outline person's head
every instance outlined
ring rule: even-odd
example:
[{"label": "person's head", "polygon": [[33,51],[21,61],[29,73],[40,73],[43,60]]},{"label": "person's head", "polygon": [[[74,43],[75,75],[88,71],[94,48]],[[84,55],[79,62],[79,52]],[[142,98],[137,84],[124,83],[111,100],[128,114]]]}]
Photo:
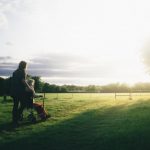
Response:
[{"label": "person's head", "polygon": [[30,86],[34,87],[35,81],[34,79],[28,79],[27,81],[29,85]]},{"label": "person's head", "polygon": [[24,61],[21,61],[19,64],[18,70],[19,69],[26,69],[27,65],[28,64]]}]

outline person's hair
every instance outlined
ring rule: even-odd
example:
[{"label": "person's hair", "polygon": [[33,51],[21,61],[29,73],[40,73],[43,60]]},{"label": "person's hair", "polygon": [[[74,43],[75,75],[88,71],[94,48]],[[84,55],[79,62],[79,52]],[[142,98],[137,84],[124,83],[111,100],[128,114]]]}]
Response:
[{"label": "person's hair", "polygon": [[29,85],[29,86],[33,86],[34,88],[35,80],[33,79],[28,79],[27,82]]},{"label": "person's hair", "polygon": [[24,61],[22,61],[19,63],[19,67],[17,68],[21,69],[25,69],[27,65],[28,64]]}]

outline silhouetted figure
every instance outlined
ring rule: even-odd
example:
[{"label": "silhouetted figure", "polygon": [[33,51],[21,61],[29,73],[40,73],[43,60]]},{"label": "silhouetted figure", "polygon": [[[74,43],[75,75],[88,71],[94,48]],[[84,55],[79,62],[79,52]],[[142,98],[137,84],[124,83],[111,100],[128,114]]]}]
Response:
[{"label": "silhouetted figure", "polygon": [[36,122],[36,118],[33,114],[33,109],[37,112],[38,116],[42,119],[40,120],[45,120],[49,118],[50,116],[44,108],[44,102],[43,100],[43,104],[36,103],[32,100],[35,98],[42,97],[44,97],[40,95],[36,95],[34,88],[35,81],[32,79],[28,79],[27,82],[31,89],[30,90],[26,89],[26,96],[27,108],[31,109],[31,112],[29,116],[28,116],[30,120],[31,121],[35,123]]},{"label": "silhouetted figure", "polygon": [[21,61],[19,64],[19,65],[18,69],[13,72],[11,88],[11,96],[13,97],[13,101],[14,105],[13,103],[12,117],[13,123],[16,127],[18,124],[18,120],[21,119],[22,115],[23,115],[23,111],[26,106],[26,102],[25,95],[26,89],[27,87],[30,91],[30,87],[26,81],[26,76],[27,76],[26,72],[27,64],[25,61]]},{"label": "silhouetted figure", "polygon": [[34,86],[35,82],[33,79],[28,79],[27,82],[30,87],[32,90],[31,90],[27,88],[26,89],[26,95],[25,93],[26,101],[26,107],[29,108],[33,108],[33,100],[36,95],[35,94]]}]

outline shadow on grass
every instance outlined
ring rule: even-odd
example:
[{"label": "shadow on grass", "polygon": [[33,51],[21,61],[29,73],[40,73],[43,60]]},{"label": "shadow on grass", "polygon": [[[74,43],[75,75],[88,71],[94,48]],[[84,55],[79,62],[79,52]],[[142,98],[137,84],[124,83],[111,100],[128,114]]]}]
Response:
[{"label": "shadow on grass", "polygon": [[28,126],[38,124],[45,121],[40,120],[37,120],[36,123],[33,123],[29,121],[28,122],[26,118],[26,120],[22,122],[19,122],[19,126],[17,127],[16,127],[11,123],[13,122],[7,122],[0,124],[0,133],[7,132],[15,132],[16,130],[17,129]]},{"label": "shadow on grass", "polygon": [[41,131],[39,127],[39,132],[33,132],[23,137],[13,139],[0,144],[0,149],[16,149],[27,150],[25,149],[39,150],[43,149],[44,150],[134,150],[132,149],[141,150],[146,150],[150,148],[150,141],[149,143],[150,135],[150,100],[145,102],[140,102],[130,106],[125,107],[124,105],[114,107],[97,109],[89,110],[78,115],[72,118],[56,124],[52,125],[45,125]]}]

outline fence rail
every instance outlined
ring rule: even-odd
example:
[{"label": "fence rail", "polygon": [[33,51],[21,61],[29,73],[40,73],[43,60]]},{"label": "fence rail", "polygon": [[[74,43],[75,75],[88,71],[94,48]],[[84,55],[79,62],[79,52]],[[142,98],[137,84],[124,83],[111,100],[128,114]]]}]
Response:
[{"label": "fence rail", "polygon": [[142,93],[138,92],[134,92],[124,93],[120,94],[122,93],[115,93],[115,99],[117,99],[117,97],[124,96],[128,96],[130,100],[132,100],[134,96],[150,96],[150,90],[149,92],[145,91],[147,92],[140,92]]}]

